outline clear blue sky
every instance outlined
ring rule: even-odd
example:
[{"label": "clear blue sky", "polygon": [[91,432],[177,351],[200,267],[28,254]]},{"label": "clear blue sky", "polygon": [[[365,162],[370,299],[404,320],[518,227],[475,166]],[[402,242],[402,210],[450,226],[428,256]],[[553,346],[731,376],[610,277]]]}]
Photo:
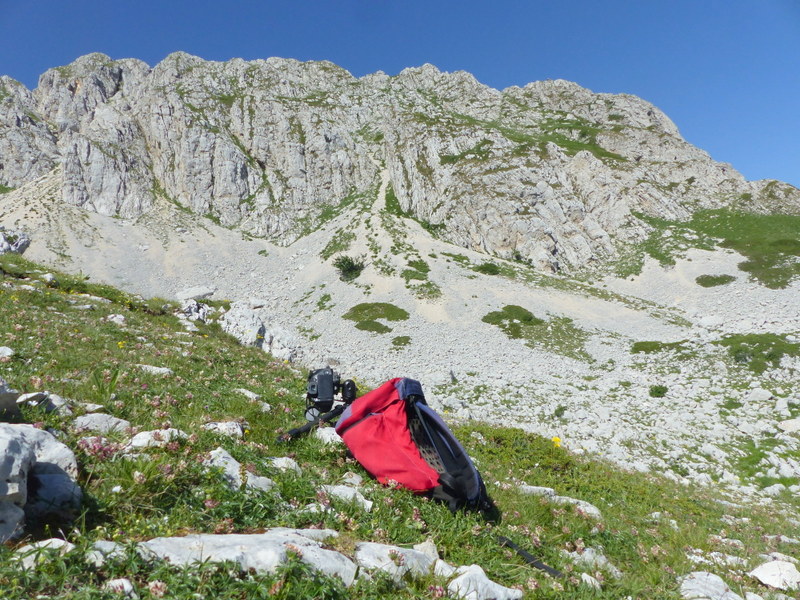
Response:
[{"label": "clear blue sky", "polygon": [[276,0],[0,0],[0,71],[32,87],[45,69],[65,64],[86,53],[100,51],[114,58],[135,57],[153,65],[173,51],[182,50],[206,59],[288,57],[304,60],[328,59],[358,76],[380,70],[392,75],[407,67],[430,62],[445,71],[467,70],[485,84],[499,89],[543,79],[565,78],[597,92],[635,94],[657,105],[676,123],[685,139],[709,152],[717,160],[731,163],[749,179],[773,178],[800,185],[800,0],[458,0]]}]

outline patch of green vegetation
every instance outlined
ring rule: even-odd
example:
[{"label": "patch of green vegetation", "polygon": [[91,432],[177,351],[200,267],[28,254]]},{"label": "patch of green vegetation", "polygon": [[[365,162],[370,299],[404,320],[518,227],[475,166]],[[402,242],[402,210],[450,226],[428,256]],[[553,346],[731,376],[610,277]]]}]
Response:
[{"label": "patch of green vegetation", "polygon": [[732,249],[748,258],[739,267],[765,286],[773,289],[785,287],[800,275],[800,216],[792,215],[760,215],[719,210],[698,212],[694,215],[691,224],[696,231],[722,239],[721,246]]},{"label": "patch of green vegetation", "polygon": [[351,308],[348,312],[343,315],[343,318],[354,321],[382,319],[390,321],[404,321],[409,318],[409,314],[406,310],[389,303],[361,303]]},{"label": "patch of green vegetation", "polygon": [[352,257],[348,255],[338,255],[333,262],[333,266],[338,270],[342,281],[352,281],[358,277],[366,266],[365,258],[364,256]]},{"label": "patch of green vegetation", "polygon": [[331,239],[320,253],[320,257],[324,260],[327,260],[335,254],[349,250],[352,241],[356,239],[356,234],[352,230],[343,228],[336,231]]},{"label": "patch of green vegetation", "polygon": [[485,262],[481,264],[473,267],[473,270],[480,273],[490,275],[496,275],[500,274],[500,267],[496,263],[490,262]]},{"label": "patch of green vegetation", "polygon": [[771,367],[775,368],[779,366],[781,359],[785,356],[795,357],[800,356],[800,344],[787,341],[786,336],[772,333],[764,334],[746,334],[728,335],[714,343],[726,347],[730,356],[735,362],[746,366],[752,371],[759,375]]},{"label": "patch of green vegetation", "polygon": [[236,100],[242,97],[236,94],[218,94],[213,96],[212,95],[212,99],[218,102],[226,107],[230,109]]},{"label": "patch of green vegetation", "polygon": [[502,310],[490,312],[482,318],[482,321],[497,326],[503,330],[509,338],[515,339],[519,339],[523,338],[523,325],[531,326],[542,325],[545,321],[536,317],[529,311],[521,306],[513,305],[507,305]]},{"label": "patch of green vegetation", "polygon": [[330,310],[334,306],[331,301],[332,297],[330,293],[324,293],[320,298],[317,303],[317,309],[320,311],[326,310]]},{"label": "patch of green vegetation", "polygon": [[401,276],[407,284],[412,280],[419,281],[425,281],[427,280],[430,269],[429,265],[425,261],[420,258],[412,260],[409,260],[407,264],[410,268],[402,271]]},{"label": "patch of green vegetation", "polygon": [[392,339],[392,346],[396,348],[400,348],[405,347],[409,345],[411,341],[411,336],[397,336]]},{"label": "patch of green vegetation", "polygon": [[491,148],[494,144],[489,140],[482,140],[472,147],[456,155],[440,155],[440,161],[441,165],[454,164],[466,159],[473,160],[485,160],[491,156]]},{"label": "patch of green vegetation", "polygon": [[463,255],[445,252],[442,252],[443,255],[451,259],[457,263],[464,266],[469,266],[470,262],[469,258]]},{"label": "patch of green vegetation", "polygon": [[734,411],[742,407],[743,403],[736,399],[728,397],[720,406],[721,409],[728,411]]},{"label": "patch of green vegetation", "polygon": [[427,300],[434,300],[439,299],[442,295],[442,290],[437,284],[431,281],[424,281],[423,283],[417,284],[412,284],[407,286],[408,288],[417,298]]},{"label": "patch of green vegetation", "polygon": [[4,194],[12,191],[17,188],[7,186],[2,184],[0,184],[0,194]]},{"label": "patch of green vegetation", "polygon": [[669,387],[659,384],[649,386],[649,397],[660,398],[666,396]]},{"label": "patch of green vegetation", "polygon": [[357,135],[366,141],[376,143],[382,142],[384,139],[384,135],[383,131],[379,130],[368,124],[366,124],[356,131],[356,135]]},{"label": "patch of green vegetation", "polygon": [[298,237],[304,237],[316,231],[326,223],[337,217],[347,209],[360,203],[365,201],[369,196],[369,192],[356,192],[354,191],[337,203],[323,205],[310,212],[298,219],[295,229],[298,233]]},{"label": "patch of green vegetation", "polygon": [[385,197],[386,205],[386,211],[391,214],[398,217],[410,219],[417,222],[420,225],[430,234],[436,236],[447,226],[444,223],[434,224],[420,219],[410,213],[403,210],[391,184],[387,188]]},{"label": "patch of green vegetation", "polygon": [[262,249],[257,252],[258,255],[266,257],[270,255],[269,254],[266,249]]},{"label": "patch of green vegetation", "polygon": [[546,320],[535,317],[531,312],[521,306],[513,305],[506,305],[502,310],[490,312],[481,321],[497,326],[511,339],[523,339],[529,346],[542,348],[562,355],[583,360],[592,359],[583,346],[588,338],[588,333],[575,326],[572,320],[566,317],[556,317]]},{"label": "patch of green vegetation", "polygon": [[648,353],[661,352],[671,350],[681,351],[687,349],[684,341],[672,342],[648,341],[640,341],[633,344],[631,350],[632,353]]},{"label": "patch of green vegetation", "polygon": [[411,269],[406,269],[401,272],[401,277],[408,283],[413,280],[421,281],[425,281],[427,278],[427,274]]},{"label": "patch of green vegetation", "polygon": [[737,474],[745,480],[755,480],[762,488],[777,482],[772,478],[767,478],[761,475],[764,469],[762,462],[766,460],[779,442],[772,437],[765,437],[758,440],[747,438],[739,449],[739,455],[735,462],[735,467]]},{"label": "patch of green vegetation", "polygon": [[717,246],[732,249],[746,257],[746,261],[739,264],[739,268],[764,286],[775,289],[785,287],[800,276],[800,216],[778,214],[766,215],[734,211],[729,209],[717,209],[696,211],[690,221],[679,222],[660,219],[639,214],[634,215],[654,228],[643,244],[622,252],[623,257],[616,267],[620,277],[640,273],[644,255],[649,255],[664,265],[674,264],[676,257],[683,256],[688,248],[711,249]]},{"label": "patch of green vegetation", "polygon": [[736,280],[734,276],[726,274],[719,275],[701,275],[695,278],[695,282],[699,285],[706,288],[725,285]]},{"label": "patch of green vegetation", "polygon": [[206,218],[211,221],[215,224],[219,226],[221,226],[221,221],[218,215],[215,214],[211,212],[209,212],[202,215]]},{"label": "patch of green vegetation", "polygon": [[377,333],[387,333],[393,330],[384,324],[379,322],[378,319],[392,322],[408,320],[410,314],[403,309],[389,303],[362,303],[351,308],[342,318],[356,322],[356,328]]}]

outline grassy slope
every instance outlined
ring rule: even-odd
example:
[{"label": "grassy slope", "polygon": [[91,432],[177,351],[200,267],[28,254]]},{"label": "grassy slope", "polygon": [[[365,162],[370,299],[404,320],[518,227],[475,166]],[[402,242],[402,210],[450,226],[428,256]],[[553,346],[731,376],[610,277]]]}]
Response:
[{"label": "grassy slope", "polygon": [[[0,366],[0,375],[20,391],[49,390],[65,397],[105,404],[108,413],[128,419],[140,431],[171,425],[197,435],[170,448],[150,451],[139,459],[122,459],[114,454],[116,437],[102,450],[78,451],[86,509],[71,529],[43,524],[33,537],[64,536],[83,550],[95,540],[110,539],[127,542],[191,532],[256,532],[272,526],[325,526],[342,532],[334,547],[352,556],[355,541],[368,540],[407,545],[433,538],[443,558],[455,565],[479,563],[496,582],[525,589],[529,598],[677,598],[678,577],[695,569],[686,557],[686,547],[737,554],[758,565],[757,555],[770,549],[791,553],[791,547],[766,540],[765,533],[800,537],[800,533],[775,506],[725,506],[714,499],[714,490],[685,488],[653,475],[624,472],[600,461],[570,455],[551,441],[513,429],[493,428],[479,423],[457,424],[453,429],[473,455],[503,516],[494,525],[473,514],[450,514],[445,507],[403,491],[382,488],[367,479],[363,492],[376,503],[371,514],[334,500],[332,513],[302,516],[293,508],[318,501],[318,485],[338,482],[346,471],[364,472],[338,447],[324,447],[312,437],[286,444],[275,441],[279,433],[302,421],[304,375],[255,349],[241,347],[215,325],[202,325],[197,333],[186,335],[169,307],[159,300],[144,302],[107,287],[89,285],[83,279],[57,274],[57,285],[37,280],[43,272],[17,256],[0,256],[4,276],[0,294],[0,344],[12,347],[17,354]],[[163,581],[169,598],[305,598],[431,598],[442,581],[431,579],[411,582],[402,590],[380,575],[346,590],[336,581],[312,574],[297,561],[270,575],[243,574],[223,566],[183,569],[145,561],[133,553],[98,569],[87,565],[80,551],[47,561],[34,572],[21,572],[8,560],[14,545],[0,547],[0,597],[109,598],[117,596],[101,589],[113,577],[130,577],[141,598],[156,597],[147,583]],[[284,503],[271,494],[228,491],[217,474],[204,472],[198,461],[216,446],[223,446],[249,470],[276,479]],[[573,569],[560,551],[601,545],[608,559],[624,572],[621,580],[605,579],[603,592],[595,592],[577,583],[582,570],[598,576],[597,569]],[[554,487],[558,493],[585,500],[600,508],[605,518],[600,524],[569,508],[518,493],[519,482]],[[506,535],[569,575],[557,583],[496,545],[494,534]],[[205,421],[246,419],[249,432],[244,440],[235,440],[200,430]],[[65,443],[76,449],[79,436],[68,431],[69,420],[28,408],[24,418],[65,431]],[[292,455],[304,469],[302,477],[270,471],[266,457]],[[754,581],[721,567],[709,567],[736,589],[757,589]],[[273,408],[268,414],[234,390],[244,387],[260,394]],[[162,378],[141,372],[137,363],[169,367],[176,375]],[[744,550],[732,550],[713,536],[742,540]],[[648,516],[655,510],[676,521],[678,529]],[[75,294],[84,291],[114,299],[107,304]],[[123,328],[104,319],[112,313],[126,316]]]}]

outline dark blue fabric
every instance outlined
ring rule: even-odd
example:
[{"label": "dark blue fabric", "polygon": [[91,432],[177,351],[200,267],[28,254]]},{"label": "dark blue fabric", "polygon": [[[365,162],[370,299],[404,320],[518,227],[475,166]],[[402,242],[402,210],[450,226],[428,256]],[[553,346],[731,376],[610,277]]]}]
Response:
[{"label": "dark blue fabric", "polygon": [[424,398],[423,390],[419,381],[408,378],[401,378],[395,385],[401,399],[405,399],[412,395],[416,395]]}]

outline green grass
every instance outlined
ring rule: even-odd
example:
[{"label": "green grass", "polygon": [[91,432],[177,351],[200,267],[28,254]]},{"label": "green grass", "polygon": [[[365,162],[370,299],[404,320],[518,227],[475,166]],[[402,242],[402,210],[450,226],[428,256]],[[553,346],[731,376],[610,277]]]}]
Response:
[{"label": "green grass", "polygon": [[769,368],[779,366],[782,357],[786,356],[795,357],[800,356],[800,344],[787,341],[786,336],[770,333],[765,334],[747,334],[727,335],[723,339],[713,342],[729,349],[728,353],[734,362],[744,365],[756,374],[761,374]]},{"label": "green grass", "polygon": [[[85,496],[84,510],[73,524],[38,522],[24,543],[55,535],[77,544],[77,552],[47,558],[33,571],[21,571],[11,559],[16,544],[0,545],[0,589],[7,600],[43,597],[66,600],[114,598],[102,588],[110,578],[129,577],[142,600],[154,599],[147,586],[159,580],[166,588],[165,598],[330,598],[419,600],[434,597],[430,587],[447,583],[433,576],[396,584],[378,574],[345,590],[338,580],[318,575],[294,559],[271,575],[240,571],[227,564],[183,568],[139,556],[130,544],[157,536],[220,532],[253,533],[272,527],[329,527],[341,533],[328,547],[352,556],[356,541],[373,541],[408,546],[431,538],[444,559],[455,565],[480,564],[498,584],[523,588],[526,598],[589,600],[631,598],[679,599],[679,578],[697,568],[686,559],[687,548],[721,550],[711,536],[735,537],[745,543],[745,559],[773,550],[792,553],[791,547],[767,541],[769,533],[800,538],[800,528],[789,520],[800,508],[797,498],[787,496],[766,505],[751,504],[739,495],[736,506],[720,504],[718,488],[680,485],[654,474],[630,472],[589,456],[573,454],[543,437],[474,420],[451,423],[454,433],[477,463],[501,515],[493,524],[474,513],[451,513],[445,506],[405,491],[378,486],[341,446],[327,446],[310,436],[287,443],[276,440],[287,429],[303,423],[306,373],[275,360],[259,349],[241,346],[214,324],[198,324],[199,331],[187,335],[164,300],[141,300],[109,287],[54,271],[58,285],[51,287],[41,281],[42,268],[16,255],[0,258],[0,341],[16,350],[12,359],[0,363],[0,375],[15,389],[25,392],[48,390],[68,398],[105,403],[107,413],[127,419],[141,431],[172,425],[195,435],[168,448],[144,450],[138,459],[121,459],[109,444],[109,455],[78,449],[79,481]],[[280,494],[230,491],[218,475],[203,469],[199,461],[218,445],[228,450],[248,471],[272,477]],[[338,483],[347,471],[365,476],[361,491],[376,504],[370,513],[333,499],[330,512],[303,513],[295,509],[317,500],[319,485]],[[573,567],[561,551],[596,546],[624,573],[620,580],[605,579],[602,591],[593,591],[577,582],[584,568]],[[557,493],[590,502],[603,512],[600,524],[573,509],[520,493],[520,482],[554,488]],[[569,577],[556,582],[497,546],[496,535],[507,536]],[[24,406],[24,419],[58,429],[65,444],[77,449],[80,436],[70,429],[71,418]],[[130,550],[98,569],[86,563],[85,553],[95,540],[116,540]],[[739,472],[757,478],[771,442],[769,437],[740,448]],[[409,315],[392,304],[362,304],[349,311],[354,320],[402,321]],[[249,434],[239,441],[202,430],[203,422],[242,418],[247,421]],[[302,475],[273,471],[268,458],[290,455],[301,465]],[[736,592],[765,592],[752,581],[723,575]],[[260,394],[273,408],[268,413],[235,390],[243,387]],[[143,373],[136,364],[170,367],[175,376],[159,377]],[[522,307],[512,307],[503,314],[532,323],[535,318]],[[677,530],[648,516],[658,510],[677,522]],[[124,328],[104,319],[112,313],[126,316]],[[111,443],[125,442],[124,433],[108,435]],[[391,345],[401,348],[408,336],[396,336]],[[81,293],[108,298],[111,302],[92,301]],[[91,302],[97,307],[90,311],[76,308]],[[426,381],[422,382],[430,398],[435,397]]]},{"label": "green grass", "polygon": [[397,336],[392,339],[392,346],[399,349],[405,347],[409,345],[411,341],[411,336]]},{"label": "green grass", "polygon": [[733,211],[729,209],[698,210],[689,221],[677,222],[636,214],[654,229],[643,244],[625,251],[616,268],[620,277],[640,273],[644,255],[648,255],[665,265],[674,264],[677,257],[684,256],[688,248],[710,249],[717,247],[729,248],[743,255],[746,260],[739,264],[739,269],[750,274],[751,278],[765,286],[773,289],[784,288],[800,276],[800,216],[777,214],[765,215]]},{"label": "green grass", "polygon": [[676,351],[686,350],[685,342],[670,342],[648,341],[641,341],[633,343],[631,350],[632,353],[650,353],[667,351],[672,350],[678,350]]},{"label": "green grass", "polygon": [[720,275],[699,275],[695,280],[698,285],[708,288],[711,287],[716,287],[728,284],[736,280],[734,276],[726,274],[722,274]]},{"label": "green grass", "polygon": [[356,239],[356,234],[352,231],[343,229],[339,229],[320,253],[320,257],[324,260],[327,260],[336,254],[349,250],[351,243]]},{"label": "green grass", "polygon": [[501,273],[500,267],[496,264],[492,262],[485,262],[481,264],[473,267],[473,270],[480,273],[490,275],[497,275]]},{"label": "green grass", "polygon": [[567,356],[584,360],[592,359],[585,350],[584,345],[588,337],[588,333],[575,326],[572,320],[566,317],[554,317],[547,320],[535,317],[531,312],[521,306],[513,305],[507,305],[499,311],[493,311],[487,314],[482,318],[483,322],[497,326],[511,339],[522,339],[531,347],[536,347]]},{"label": "green grass", "polygon": [[344,319],[350,320],[356,323],[356,328],[377,333],[387,333],[393,330],[377,320],[382,320],[394,322],[407,320],[409,317],[409,313],[403,309],[388,303],[362,303],[351,308],[348,312],[343,315]]}]

